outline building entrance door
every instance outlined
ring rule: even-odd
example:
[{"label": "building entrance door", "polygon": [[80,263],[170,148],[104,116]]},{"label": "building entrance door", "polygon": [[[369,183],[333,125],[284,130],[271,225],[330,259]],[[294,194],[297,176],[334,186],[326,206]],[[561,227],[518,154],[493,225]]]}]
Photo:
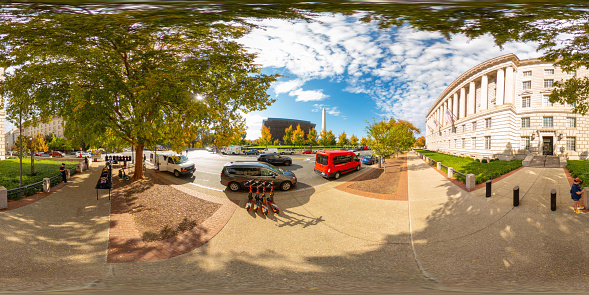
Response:
[{"label": "building entrance door", "polygon": [[549,136],[550,137],[543,137],[543,155],[553,155],[553,137]]}]

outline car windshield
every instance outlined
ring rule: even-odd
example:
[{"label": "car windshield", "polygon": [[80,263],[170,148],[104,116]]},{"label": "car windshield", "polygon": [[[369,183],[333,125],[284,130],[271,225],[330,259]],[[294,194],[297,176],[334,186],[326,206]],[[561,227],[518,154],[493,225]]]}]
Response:
[{"label": "car windshield", "polygon": [[188,161],[188,158],[186,156],[182,155],[183,156],[173,156],[171,157],[175,164],[180,164],[184,163]]},{"label": "car windshield", "polygon": [[370,155],[366,155],[362,158],[366,159],[370,159],[373,157]]},{"label": "car windshield", "polygon": [[275,166],[271,164],[267,164],[269,168],[273,170],[279,174],[283,174],[284,170],[282,170],[282,169]]}]

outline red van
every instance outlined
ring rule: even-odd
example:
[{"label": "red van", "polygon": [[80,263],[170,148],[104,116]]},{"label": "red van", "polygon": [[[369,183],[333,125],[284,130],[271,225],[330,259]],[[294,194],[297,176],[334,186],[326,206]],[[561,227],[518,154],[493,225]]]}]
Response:
[{"label": "red van", "polygon": [[346,151],[317,151],[314,171],[318,174],[328,179],[333,178],[338,179],[342,174],[356,170],[360,170],[361,165],[360,160],[354,152]]}]

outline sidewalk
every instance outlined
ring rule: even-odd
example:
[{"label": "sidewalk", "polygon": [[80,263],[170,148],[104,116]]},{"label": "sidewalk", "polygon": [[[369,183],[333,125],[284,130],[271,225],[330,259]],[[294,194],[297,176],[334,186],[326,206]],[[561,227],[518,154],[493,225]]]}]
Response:
[{"label": "sidewalk", "polygon": [[108,266],[105,259],[108,240],[110,206],[107,196],[96,200],[95,184],[100,174],[101,167],[95,166],[84,172],[76,174],[68,183],[46,197],[26,206],[0,213],[0,277],[2,291],[56,288],[60,286],[82,286],[104,276],[107,272]]}]

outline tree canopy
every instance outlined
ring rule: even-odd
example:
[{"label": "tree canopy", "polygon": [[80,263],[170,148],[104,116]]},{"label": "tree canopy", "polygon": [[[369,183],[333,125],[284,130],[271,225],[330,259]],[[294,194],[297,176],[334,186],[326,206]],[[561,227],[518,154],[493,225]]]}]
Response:
[{"label": "tree canopy", "polygon": [[[14,16],[2,19],[0,39],[0,67],[10,67],[14,71],[8,72],[0,91],[8,100],[9,104],[27,106],[17,109],[22,113],[32,112],[43,120],[56,116],[64,117],[71,133],[79,129],[89,134],[84,138],[90,145],[102,135],[111,135],[136,147],[139,162],[143,148],[166,142],[178,153],[203,129],[213,130],[218,141],[229,141],[244,131],[244,121],[239,113],[266,109],[273,101],[266,92],[270,85],[279,76],[262,74],[254,61],[255,55],[247,52],[235,39],[248,32],[249,25],[227,17],[198,12],[192,9],[175,9],[107,11],[80,9],[62,9],[51,5],[50,9],[32,9],[28,7],[7,12]],[[19,115],[8,108],[9,117],[15,118]]]}]

